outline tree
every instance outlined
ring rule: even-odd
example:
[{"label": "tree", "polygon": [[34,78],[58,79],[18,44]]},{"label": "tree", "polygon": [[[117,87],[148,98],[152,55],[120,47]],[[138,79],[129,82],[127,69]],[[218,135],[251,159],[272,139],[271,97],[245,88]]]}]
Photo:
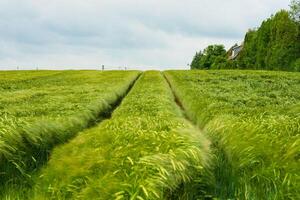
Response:
[{"label": "tree", "polygon": [[271,20],[271,40],[269,43],[269,55],[266,59],[266,62],[270,68],[267,69],[284,70],[292,71],[292,64],[300,55],[300,41],[299,27],[290,17],[288,11],[279,11]]},{"label": "tree", "polygon": [[237,60],[238,64],[240,69],[247,69],[251,68],[253,69],[255,68],[256,52],[257,52],[256,49],[257,48],[256,43],[257,31],[253,29],[249,29],[245,36],[244,42],[243,49],[240,54],[238,59]]},{"label": "tree", "polygon": [[200,62],[203,55],[201,51],[199,51],[199,54],[197,51],[192,61],[191,65],[191,69],[200,69]]},{"label": "tree", "polygon": [[278,70],[293,71],[297,68],[294,63],[300,56],[300,26],[292,19],[290,13],[284,10],[281,10],[269,19],[265,20],[257,30],[251,30],[246,34],[244,42],[244,48],[239,56],[238,61],[239,66],[243,69],[255,69]]},{"label": "tree", "polygon": [[228,63],[228,59],[224,56],[217,56],[214,60],[214,62],[212,64],[210,69],[226,69],[228,64],[227,61]]},{"label": "tree", "polygon": [[208,47],[204,49],[203,54],[201,51],[194,56],[191,66],[191,69],[210,69],[217,58],[218,62],[219,63],[221,59],[222,61],[226,60],[226,51],[224,45],[209,45]]},{"label": "tree", "polygon": [[297,22],[299,23],[300,21],[300,0],[292,0],[290,6],[290,14],[293,19]]},{"label": "tree", "polygon": [[292,68],[293,66],[293,71],[295,71],[300,72],[300,58],[299,58],[293,63]]},{"label": "tree", "polygon": [[245,36],[243,48],[236,60],[230,62],[226,57],[226,52],[223,45],[210,45],[199,55],[195,56],[193,61],[197,67],[197,69],[232,69],[236,68],[241,69],[256,69],[273,70],[296,71],[300,71],[300,0],[291,0],[290,11],[282,10],[273,15],[269,18],[262,22],[261,26],[256,29],[249,30]]}]

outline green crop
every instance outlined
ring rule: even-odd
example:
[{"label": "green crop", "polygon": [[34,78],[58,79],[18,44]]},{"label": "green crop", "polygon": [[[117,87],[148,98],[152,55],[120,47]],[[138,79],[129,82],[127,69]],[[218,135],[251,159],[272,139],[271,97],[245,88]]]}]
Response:
[{"label": "green crop", "polygon": [[215,181],[214,188],[214,195],[221,199],[300,199],[299,186],[300,167],[299,163],[300,153],[300,73],[252,71],[169,71],[165,73],[176,95],[180,100],[187,114],[204,132],[212,141],[212,148],[214,152],[214,160],[212,168]]},{"label": "green crop", "polygon": [[300,73],[281,72],[224,70],[225,71],[192,71],[149,71],[142,73],[135,71],[10,71],[0,72],[0,199],[37,199],[161,199],[244,199],[255,200],[268,199],[273,200],[300,199]]},{"label": "green crop", "polygon": [[189,195],[187,194],[174,194],[178,188],[182,187],[190,181],[195,173],[203,170],[208,161],[208,141],[187,121],[183,117],[181,111],[174,101],[173,95],[166,81],[160,72],[151,71],[144,73],[127,96],[113,114],[111,119],[106,120],[96,127],[80,133],[77,137],[67,144],[55,149],[49,162],[37,178],[35,192],[33,198],[38,199],[50,198],[59,199],[157,199],[166,198],[171,195]]},{"label": "green crop", "polygon": [[30,172],[35,170],[47,160],[50,150],[56,145],[65,142],[81,130],[91,125],[103,115],[105,115],[120,98],[125,95],[127,90],[137,76],[139,72],[110,72],[88,71],[37,71],[28,72],[18,71],[16,72],[0,72],[0,83],[0,185],[19,184],[20,178],[25,181],[31,181]]}]

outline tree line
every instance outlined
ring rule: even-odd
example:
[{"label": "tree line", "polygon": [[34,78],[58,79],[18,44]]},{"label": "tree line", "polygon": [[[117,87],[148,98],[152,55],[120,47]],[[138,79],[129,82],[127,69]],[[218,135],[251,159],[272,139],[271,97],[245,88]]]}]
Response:
[{"label": "tree line", "polygon": [[300,71],[300,0],[292,0],[289,11],[283,10],[280,11],[263,22],[259,28],[249,30],[245,36],[242,49],[238,56],[234,59],[229,59],[229,56],[225,49],[224,45],[210,45],[202,51],[197,52],[192,61],[191,65],[191,69],[251,69],[272,70],[295,71]]}]

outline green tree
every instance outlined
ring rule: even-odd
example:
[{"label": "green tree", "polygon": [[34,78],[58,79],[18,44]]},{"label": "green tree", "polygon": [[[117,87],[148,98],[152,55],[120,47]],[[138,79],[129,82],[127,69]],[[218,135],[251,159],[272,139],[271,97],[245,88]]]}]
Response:
[{"label": "green tree", "polygon": [[217,56],[216,58],[215,56],[214,62],[212,64],[210,69],[226,69],[228,65],[228,59],[224,56]]},{"label": "green tree", "polygon": [[266,62],[269,68],[267,69],[283,70],[287,70],[292,71],[292,64],[300,55],[300,48],[299,27],[290,17],[287,11],[279,11],[271,20],[271,31],[270,29],[271,40],[269,43],[269,48],[268,52],[269,54],[266,58]]},{"label": "green tree", "polygon": [[[213,64],[218,65],[216,64],[220,64],[221,60],[224,61],[226,60],[226,51],[224,45],[209,45],[208,47],[204,49],[203,54],[201,51],[195,55],[191,64],[191,69],[211,69]],[[215,62],[217,58],[217,62],[215,63]]]},{"label": "green tree", "polygon": [[292,17],[296,22],[300,22],[300,0],[292,0],[290,6],[290,13]]},{"label": "green tree", "polygon": [[252,68],[253,70],[255,67],[256,53],[256,51],[257,48],[255,40],[256,41],[257,34],[256,30],[253,30],[251,29],[246,33],[244,41],[243,49],[241,52],[237,61],[239,66],[239,69],[248,69]]},{"label": "green tree", "polygon": [[190,66],[191,66],[191,69],[200,69],[201,65],[200,67],[200,62],[203,55],[201,51],[198,52],[197,51],[194,57]]},{"label": "green tree", "polygon": [[238,60],[230,61],[226,58],[226,52],[223,45],[210,45],[199,55],[195,55],[193,62],[196,69],[235,69],[233,68],[242,69],[254,69],[275,70],[296,71],[300,71],[300,4],[300,0],[291,0],[290,11],[282,10],[273,15],[269,18],[262,22],[261,26],[256,29],[249,30],[245,36],[243,48],[237,59]]},{"label": "green tree", "polygon": [[292,64],[293,70],[294,71],[300,72],[300,58],[299,58]]},{"label": "green tree", "polygon": [[292,19],[288,11],[282,10],[277,13],[269,19],[265,20],[257,30],[251,30],[246,34],[244,42],[244,48],[240,55],[238,59],[238,66],[243,69],[255,69],[278,70],[294,71],[297,67],[294,67],[294,63],[300,56],[300,28],[299,24]]}]

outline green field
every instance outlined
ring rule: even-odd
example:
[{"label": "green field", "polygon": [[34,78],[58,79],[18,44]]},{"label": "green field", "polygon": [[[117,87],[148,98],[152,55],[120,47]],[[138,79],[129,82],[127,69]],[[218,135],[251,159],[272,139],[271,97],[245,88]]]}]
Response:
[{"label": "green field", "polygon": [[209,137],[213,145],[211,146],[215,156],[213,161],[212,170],[215,180],[214,196],[224,199],[299,199],[300,151],[300,73],[294,73],[252,71],[169,71],[165,73],[176,95],[180,100],[189,118],[202,129],[205,134]]},{"label": "green field", "polygon": [[256,71],[237,71],[149,71],[145,72],[131,71],[14,71],[0,72],[0,199],[174,199],[300,199],[300,73]]},{"label": "green field", "polygon": [[30,172],[35,170],[47,160],[49,152],[55,145],[62,143],[73,137],[80,131],[90,126],[102,116],[109,112],[111,108],[126,92],[129,87],[137,77],[138,72],[108,72],[86,71],[65,71],[61,72],[49,71],[37,71],[25,72],[0,72],[0,173],[1,177],[0,181],[0,185],[4,185],[19,182],[19,175],[24,179],[30,177]]}]

